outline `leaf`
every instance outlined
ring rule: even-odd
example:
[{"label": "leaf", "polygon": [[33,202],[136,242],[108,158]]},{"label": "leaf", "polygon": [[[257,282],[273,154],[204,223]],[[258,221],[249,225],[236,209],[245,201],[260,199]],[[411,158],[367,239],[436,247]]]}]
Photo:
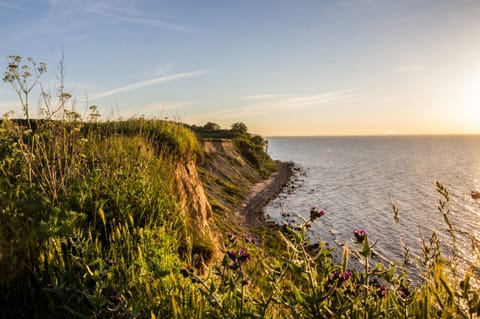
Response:
[{"label": "leaf", "polygon": [[451,302],[454,300],[454,293],[447,280],[443,274],[439,276],[440,281],[443,286],[448,294],[449,298],[450,303]]},{"label": "leaf", "polygon": [[287,226],[287,227],[283,228],[286,229],[288,233],[290,233],[294,238],[296,243],[301,243],[303,240],[304,239],[302,235],[298,232]]},{"label": "leaf", "polygon": [[363,243],[362,256],[367,257],[371,257],[371,248],[368,239],[368,235],[366,235],[364,240]]},{"label": "leaf", "polygon": [[301,274],[305,271],[304,268],[304,267],[299,266],[291,262],[288,262],[288,266],[294,273],[298,275]]},{"label": "leaf", "polygon": [[341,268],[343,273],[344,272],[345,272],[347,268],[349,260],[349,248],[347,243],[346,243],[343,248],[342,263]]},{"label": "leaf", "polygon": [[102,207],[99,207],[98,212],[98,214],[100,218],[101,219],[104,226],[106,226],[106,220],[104,211]]}]

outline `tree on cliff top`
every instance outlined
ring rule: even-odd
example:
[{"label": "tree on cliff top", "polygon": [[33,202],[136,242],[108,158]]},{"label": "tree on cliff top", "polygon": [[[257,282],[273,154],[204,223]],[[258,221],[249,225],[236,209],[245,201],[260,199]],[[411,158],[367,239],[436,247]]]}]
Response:
[{"label": "tree on cliff top", "polygon": [[248,127],[242,122],[239,122],[232,124],[231,129],[230,131],[235,135],[243,135],[247,134],[248,130]]}]

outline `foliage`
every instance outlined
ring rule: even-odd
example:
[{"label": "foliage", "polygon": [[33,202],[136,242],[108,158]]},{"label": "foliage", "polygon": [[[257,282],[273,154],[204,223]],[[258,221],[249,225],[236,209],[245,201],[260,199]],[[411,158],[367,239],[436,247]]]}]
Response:
[{"label": "foliage", "polygon": [[163,283],[180,261],[179,249],[187,244],[189,235],[183,224],[188,219],[177,206],[177,198],[171,193],[175,155],[150,143],[148,136],[100,135],[94,129],[83,135],[81,123],[59,122],[39,123],[34,132],[5,118],[0,135],[2,154],[0,173],[0,192],[5,200],[0,203],[0,293],[2,302],[8,303],[10,307],[0,307],[2,317],[57,317],[64,309],[73,317],[108,317],[114,314],[130,318],[154,306],[149,300],[165,287]]},{"label": "foliage", "polygon": [[[188,265],[198,264],[198,257],[180,253],[193,237],[188,214],[178,207],[178,198],[173,194],[174,168],[179,162],[195,159],[201,152],[195,135],[185,126],[177,123],[142,119],[104,123],[100,122],[98,108],[92,105],[86,122],[63,106],[69,97],[60,87],[58,107],[49,107],[45,120],[31,120],[28,110],[28,93],[46,69],[42,63],[37,74],[29,74],[20,57],[13,56],[4,78],[18,93],[24,110],[25,120],[10,120],[6,114],[0,125],[0,293],[0,317],[5,318],[478,318],[480,314],[480,299],[478,265],[478,242],[471,236],[474,263],[462,269],[459,260],[458,232],[450,221],[449,192],[441,183],[437,183],[439,212],[444,220],[449,241],[441,244],[437,230],[422,240],[423,256],[415,259],[416,272],[404,266],[411,263],[406,246],[404,263],[388,264],[376,258],[374,234],[364,229],[352,230],[352,242],[345,245],[341,262],[335,264],[332,250],[321,240],[308,233],[311,225],[321,219],[325,211],[311,206],[310,216],[299,225],[289,225],[263,239],[263,250],[255,236],[229,233],[222,248],[223,255],[215,262],[197,270]],[[246,126],[240,123],[224,131],[253,166],[268,173],[273,165],[265,151],[267,141],[248,132]],[[394,206],[394,221],[400,221],[399,210]],[[63,115],[57,121],[52,118],[55,113]],[[234,194],[237,185],[228,185]],[[207,128],[217,130],[212,122]]]},{"label": "foliage", "polygon": [[263,137],[249,133],[248,128],[243,122],[233,123],[230,130],[221,129],[219,125],[211,122],[209,122],[202,127],[192,126],[192,130],[197,133],[198,137],[202,139],[230,139],[241,155],[247,160],[250,165],[260,172],[263,177],[268,177],[276,168],[276,163],[271,158],[266,151],[269,143]]}]

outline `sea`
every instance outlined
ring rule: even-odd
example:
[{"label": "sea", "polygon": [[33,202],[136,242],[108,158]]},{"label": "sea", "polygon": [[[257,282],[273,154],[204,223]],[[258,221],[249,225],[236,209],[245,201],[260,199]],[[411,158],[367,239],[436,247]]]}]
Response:
[{"label": "sea", "polygon": [[[461,262],[469,263],[475,258],[471,237],[480,239],[480,202],[472,198],[471,190],[480,190],[480,136],[377,136],[369,137],[268,137],[268,153],[276,160],[295,162],[295,174],[283,192],[263,210],[267,220],[280,224],[300,224],[301,217],[307,218],[313,205],[327,212],[311,229],[311,235],[339,249],[346,244],[354,248],[352,231],[361,227],[368,232],[370,242],[376,242],[375,250],[380,257],[387,261],[402,262],[404,258],[404,247],[408,247],[408,256],[413,260],[422,256],[422,238],[428,242],[434,230],[438,235],[444,254],[450,255],[449,245],[452,240],[442,213],[438,209],[439,200],[443,198],[436,190],[436,181],[441,182],[449,191],[449,220],[457,233],[456,244],[460,252]],[[398,224],[394,219],[392,204],[398,208]]]}]

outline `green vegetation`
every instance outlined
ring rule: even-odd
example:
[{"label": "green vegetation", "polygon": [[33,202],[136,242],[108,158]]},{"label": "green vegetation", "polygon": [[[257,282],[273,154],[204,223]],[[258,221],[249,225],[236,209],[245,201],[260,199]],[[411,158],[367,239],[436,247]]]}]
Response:
[{"label": "green vegetation", "polygon": [[194,126],[190,128],[202,139],[227,139],[231,140],[242,157],[247,160],[250,165],[259,171],[264,178],[269,176],[276,168],[275,162],[270,158],[266,152],[266,148],[268,147],[268,142],[262,137],[258,135],[253,135],[248,132],[247,126],[243,123],[235,123],[232,125],[230,130],[221,129],[219,125],[211,122],[209,122],[202,127]]},{"label": "green vegetation", "polygon": [[[183,127],[170,123],[155,123],[158,128],[154,135],[153,122],[144,126],[150,129],[132,135],[116,133],[127,127],[133,131],[141,130],[145,123],[138,121],[119,122],[97,126],[74,122],[39,122],[33,131],[11,120],[3,119],[0,131],[1,164],[0,171],[0,190],[3,199],[0,205],[0,299],[10,307],[0,307],[1,317],[52,317],[65,315],[69,317],[100,317],[145,315],[157,302],[151,301],[165,293],[181,263],[190,258],[188,251],[193,251],[198,243],[191,240],[196,227],[185,227],[191,222],[187,213],[180,209],[174,190],[175,162],[198,151],[184,141],[195,141],[194,135]],[[173,148],[171,138],[161,139],[170,135],[178,137]]]},{"label": "green vegetation", "polygon": [[[93,105],[84,121],[69,105],[70,96],[61,85],[56,99],[44,95],[44,120],[30,119],[28,102],[30,91],[47,68],[28,59],[25,67],[21,58],[13,56],[3,79],[17,91],[24,108],[25,120],[12,120],[5,116],[0,126],[0,317],[5,318],[479,318],[480,302],[477,243],[472,237],[472,267],[459,269],[457,234],[449,219],[449,193],[439,182],[436,187],[440,195],[439,210],[446,223],[450,240],[447,252],[442,251],[436,231],[423,241],[423,256],[415,260],[417,281],[412,282],[410,272],[405,265],[411,263],[406,248],[404,264],[388,264],[374,258],[376,242],[370,240],[376,236],[358,228],[352,235],[352,249],[346,244],[341,264],[334,263],[331,251],[324,242],[308,240],[308,228],[326,213],[312,206],[309,217],[299,226],[285,226],[282,230],[273,228],[257,237],[245,234],[243,229],[232,229],[220,243],[204,236],[193,213],[193,204],[185,209],[180,203],[194,201],[177,192],[178,167],[192,162],[213,160],[203,153],[197,137],[230,139],[244,159],[258,172],[266,177],[276,166],[265,152],[266,143],[263,138],[250,134],[243,123],[234,124],[230,130],[223,130],[213,123],[191,130],[184,125],[167,121],[141,119],[100,123],[98,109]],[[235,205],[235,197],[248,191],[240,179],[233,181],[203,167],[199,170],[207,186],[217,185]],[[221,218],[233,228],[235,216],[226,211]],[[225,205],[219,199],[213,202],[217,218]],[[218,245],[222,253],[210,262],[207,258],[217,250],[212,244]],[[235,163],[241,164],[241,160],[227,159],[230,167]],[[351,267],[350,258],[357,260],[360,267]],[[394,207],[394,219],[398,223],[398,210]],[[34,76],[29,68],[38,68]]]}]

